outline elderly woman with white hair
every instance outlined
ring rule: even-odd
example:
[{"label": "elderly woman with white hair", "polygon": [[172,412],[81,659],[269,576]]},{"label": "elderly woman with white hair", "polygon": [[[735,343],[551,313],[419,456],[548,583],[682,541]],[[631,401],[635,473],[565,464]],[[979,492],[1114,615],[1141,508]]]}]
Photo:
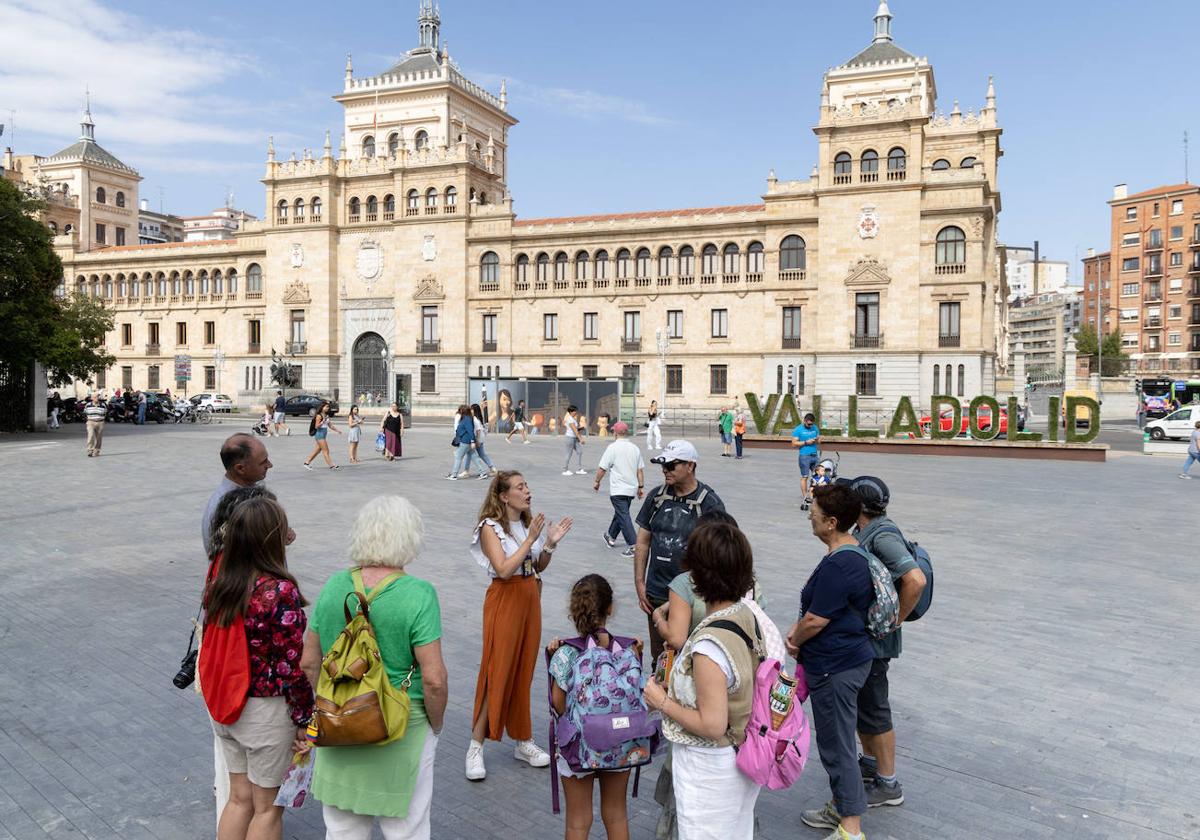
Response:
[{"label": "elderly woman with white hair", "polygon": [[397,495],[372,499],[360,510],[351,530],[350,557],[354,567],[337,573],[326,583],[312,611],[301,664],[315,685],[322,656],[329,650],[345,625],[343,606],[347,595],[355,590],[353,572],[360,570],[365,593],[371,597],[370,615],[388,677],[399,688],[412,667],[413,671],[408,693],[412,706],[405,736],[385,745],[317,747],[311,793],[322,802],[328,840],[368,840],[377,818],[385,840],[429,839],[435,752],[447,702],[447,673],[441,650],[441,616],[436,592],[430,583],[407,574],[406,567],[420,553],[423,543],[422,515],[412,503]]}]

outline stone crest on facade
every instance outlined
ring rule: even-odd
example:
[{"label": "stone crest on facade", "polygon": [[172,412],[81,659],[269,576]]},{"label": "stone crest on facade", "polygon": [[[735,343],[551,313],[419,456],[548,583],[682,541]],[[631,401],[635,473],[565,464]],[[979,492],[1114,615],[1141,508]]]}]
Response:
[{"label": "stone crest on facade", "polygon": [[890,277],[884,264],[872,258],[863,258],[854,263],[851,267],[845,279],[845,286],[873,286],[886,285],[890,283]]},{"label": "stone crest on facade", "polygon": [[292,268],[299,268],[303,266],[304,258],[303,249],[301,243],[292,243],[290,250],[290,260]]},{"label": "stone crest on facade", "polygon": [[860,213],[856,229],[861,239],[871,239],[876,238],[879,232],[880,222],[878,213],[875,207],[869,205],[863,207]]},{"label": "stone crest on facade", "polygon": [[425,235],[421,250],[421,254],[424,261],[435,261],[437,254],[435,239],[433,235]]},{"label": "stone crest on facade", "polygon": [[360,278],[369,283],[374,280],[380,275],[382,268],[382,250],[378,242],[371,239],[360,242],[356,256],[356,269]]},{"label": "stone crest on facade", "polygon": [[311,297],[308,284],[298,279],[290,282],[285,289],[283,297],[284,304],[306,304],[311,302]]},{"label": "stone crest on facade", "polygon": [[434,274],[430,274],[419,280],[413,296],[413,300],[441,300],[445,298],[444,288],[437,280]]}]

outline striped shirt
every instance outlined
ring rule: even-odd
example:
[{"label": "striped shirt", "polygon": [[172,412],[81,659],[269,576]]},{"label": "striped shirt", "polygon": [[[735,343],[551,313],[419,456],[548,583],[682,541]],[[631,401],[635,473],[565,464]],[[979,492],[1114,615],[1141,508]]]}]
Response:
[{"label": "striped shirt", "polygon": [[91,403],[86,406],[84,412],[88,421],[105,421],[107,410],[105,406],[101,404],[95,404]]}]

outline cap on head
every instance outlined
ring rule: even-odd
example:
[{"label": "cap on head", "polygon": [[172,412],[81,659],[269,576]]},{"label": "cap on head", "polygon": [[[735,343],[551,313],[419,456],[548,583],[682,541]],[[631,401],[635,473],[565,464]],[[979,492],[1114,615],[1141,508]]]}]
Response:
[{"label": "cap on head", "polygon": [[669,463],[675,461],[685,461],[698,463],[698,453],[693,444],[686,440],[671,440],[658,456],[651,459],[652,464],[660,464]]},{"label": "cap on head", "polygon": [[861,476],[856,478],[847,478],[839,479],[836,483],[850,486],[858,495],[862,503],[864,512],[871,516],[876,516],[885,514],[890,500],[890,492],[887,486],[881,479],[871,476]]},{"label": "cap on head", "polygon": [[620,435],[625,435],[628,431],[628,425],[622,421],[617,421],[612,427],[613,433]]}]

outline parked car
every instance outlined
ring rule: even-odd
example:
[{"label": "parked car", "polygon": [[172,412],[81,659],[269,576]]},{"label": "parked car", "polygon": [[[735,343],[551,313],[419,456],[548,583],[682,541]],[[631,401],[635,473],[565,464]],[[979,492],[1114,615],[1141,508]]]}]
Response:
[{"label": "parked car", "polygon": [[1196,422],[1200,420],[1200,406],[1186,406],[1162,418],[1148,421],[1145,425],[1145,430],[1153,440],[1174,439],[1188,439],[1193,431]]},{"label": "parked car", "polygon": [[[943,409],[939,414],[939,429],[944,433],[949,432],[953,426],[953,409]],[[992,421],[991,409],[985,406],[978,411],[980,430],[991,430]],[[965,406],[961,415],[960,426],[958,436],[969,436],[970,432],[969,414]],[[931,437],[931,419],[929,415],[925,415],[919,420],[922,436]],[[1000,408],[999,436],[1007,435],[1007,412],[1005,408]]]},{"label": "parked car", "polygon": [[338,403],[334,400],[312,394],[302,394],[287,398],[284,409],[285,416],[311,416],[323,402],[329,402],[329,412],[331,416],[337,415],[339,410]]},{"label": "parked car", "polygon": [[231,412],[233,407],[233,402],[231,398],[223,394],[209,393],[201,393],[189,398],[193,405],[198,407],[203,406],[210,407],[213,411],[224,412]]}]

